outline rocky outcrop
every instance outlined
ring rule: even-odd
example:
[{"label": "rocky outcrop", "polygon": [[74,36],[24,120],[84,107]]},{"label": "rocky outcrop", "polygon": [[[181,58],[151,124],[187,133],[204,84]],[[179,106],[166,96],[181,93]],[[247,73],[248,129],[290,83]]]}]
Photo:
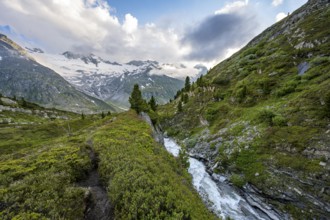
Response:
[{"label": "rocky outcrop", "polygon": [[152,130],[152,134],[155,141],[163,145],[164,145],[164,137],[160,127],[161,126],[157,124],[155,125],[153,124],[151,119],[149,115],[147,113],[143,112],[140,113],[141,118],[149,124]]}]

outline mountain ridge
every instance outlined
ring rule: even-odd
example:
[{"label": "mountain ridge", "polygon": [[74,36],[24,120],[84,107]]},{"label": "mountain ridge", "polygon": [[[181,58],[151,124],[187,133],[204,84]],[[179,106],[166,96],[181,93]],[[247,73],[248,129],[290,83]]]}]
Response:
[{"label": "mountain ridge", "polygon": [[[330,13],[329,0],[310,1],[293,13],[264,31],[234,55],[215,66],[187,92],[183,91],[174,102],[160,108],[161,121],[168,134],[173,135],[185,146],[188,153],[206,161],[210,173],[224,173],[230,181],[240,189],[242,194],[254,201],[268,201],[270,205],[290,214],[293,219],[328,219],[330,211],[330,192],[328,187],[330,164],[330,118],[330,54],[329,23]],[[178,107],[182,101],[181,113]]]},{"label": "mountain ridge", "polygon": [[[32,52],[31,55],[42,64],[47,66],[59,73],[69,82],[79,90],[94,97],[110,103],[114,103],[118,106],[125,109],[129,109],[128,97],[132,90],[134,84],[140,84],[142,93],[145,99],[149,99],[153,95],[159,104],[165,104],[175,95],[176,91],[183,87],[183,76],[194,71],[197,75],[206,74],[207,68],[201,65],[197,65],[191,68],[188,68],[182,64],[181,65],[165,64],[150,60],[143,61],[139,60],[135,60],[125,63],[119,63],[106,60],[93,54],[83,55],[67,51],[63,53],[56,55],[44,53],[36,53]],[[179,75],[184,73],[177,79],[175,74]]]},{"label": "mountain ridge", "polygon": [[20,98],[24,98],[28,101],[35,102],[46,107],[55,107],[64,110],[68,110],[89,113],[87,112],[102,110],[110,110],[115,111],[115,109],[104,102],[93,97],[91,97],[77,90],[54,71],[38,63],[21,47],[4,35],[0,35],[0,54],[1,58],[0,63],[0,73],[1,77],[0,88],[0,92],[7,96]]}]

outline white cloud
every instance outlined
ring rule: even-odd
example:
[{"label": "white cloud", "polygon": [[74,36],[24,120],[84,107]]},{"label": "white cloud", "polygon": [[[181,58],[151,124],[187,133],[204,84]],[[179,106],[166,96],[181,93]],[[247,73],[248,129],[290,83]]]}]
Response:
[{"label": "white cloud", "polygon": [[273,0],[272,3],[273,6],[276,7],[282,4],[283,2],[283,0]]},{"label": "white cloud", "polygon": [[222,8],[216,11],[215,14],[228,14],[236,12],[247,6],[249,2],[248,0],[243,0],[245,1],[235,1],[227,4]]},{"label": "white cloud", "polygon": [[138,22],[137,18],[133,17],[131,14],[127,14],[126,13],[125,18],[123,25],[123,29],[128,33],[131,34],[137,30],[138,28]]},{"label": "white cloud", "polygon": [[281,12],[277,14],[276,17],[276,22],[280,21],[281,20],[287,16],[287,14],[283,12]]},{"label": "white cloud", "polygon": [[187,48],[182,47],[179,41],[180,37],[173,30],[161,28],[154,24],[149,24],[139,27],[137,18],[130,14],[126,14],[122,22],[115,16],[111,14],[112,9],[105,0],[35,0],[31,1],[21,0],[2,0],[0,3],[0,25],[9,25],[17,30],[28,38],[36,40],[44,50],[54,53],[61,53],[67,50],[71,50],[81,53],[88,53],[92,52],[109,59],[122,62],[126,62],[133,59],[152,59],[166,62],[177,61]]}]

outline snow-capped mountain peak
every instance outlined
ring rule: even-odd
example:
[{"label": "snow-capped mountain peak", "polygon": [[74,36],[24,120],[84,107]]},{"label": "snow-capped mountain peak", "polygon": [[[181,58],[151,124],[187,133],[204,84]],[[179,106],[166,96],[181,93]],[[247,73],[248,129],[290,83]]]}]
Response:
[{"label": "snow-capped mountain peak", "polygon": [[200,69],[187,67],[182,64],[163,64],[156,61],[149,60],[143,61],[139,60],[135,60],[122,64],[106,60],[91,53],[86,55],[78,54],[73,52],[67,51],[61,54],[36,53],[32,50],[28,50],[38,62],[56,71],[77,88],[86,93],[102,100],[114,103],[122,107],[129,107],[128,98],[132,88],[135,83],[139,84],[145,97],[150,98],[152,94],[160,103],[166,102],[175,95],[175,94],[183,85],[183,80],[188,74],[192,74],[196,75],[200,73]]}]

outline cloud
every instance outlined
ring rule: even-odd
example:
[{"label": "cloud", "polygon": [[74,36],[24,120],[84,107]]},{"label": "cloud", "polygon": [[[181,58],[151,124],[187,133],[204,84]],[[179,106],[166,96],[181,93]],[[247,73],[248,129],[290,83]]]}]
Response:
[{"label": "cloud", "polygon": [[281,12],[277,14],[276,17],[276,22],[280,21],[281,20],[287,16],[287,14],[283,12]]},{"label": "cloud", "polygon": [[283,2],[283,0],[272,0],[272,4],[275,8],[276,7],[282,4]]},{"label": "cloud", "polygon": [[126,13],[125,18],[123,25],[123,29],[124,29],[126,33],[131,34],[137,30],[138,28],[138,22],[137,18],[133,17],[131,14],[127,14]]},{"label": "cloud", "polygon": [[137,18],[130,14],[126,14],[124,20],[120,21],[117,17],[111,14],[114,9],[104,0],[35,0],[31,1],[21,0],[4,0],[0,2],[0,25],[8,25],[14,28],[29,39],[33,39],[40,43],[40,47],[49,52],[58,53],[69,50],[81,53],[88,53],[92,52],[109,59],[126,62],[133,59],[153,59],[161,61],[168,61],[177,60],[183,53],[185,49],[180,43],[178,35],[174,30],[157,27],[155,24],[148,24],[140,27]]},{"label": "cloud", "polygon": [[224,7],[216,11],[215,14],[227,14],[237,12],[248,5],[248,0],[244,0],[246,1],[235,1],[231,3],[226,4]]},{"label": "cloud", "polygon": [[228,52],[233,52],[236,48],[240,48],[249,40],[253,37],[258,26],[258,23],[253,15],[252,8],[248,7],[248,1],[237,1],[217,11],[214,15],[207,18],[187,31],[185,36],[182,40],[183,45],[189,45],[193,48],[187,56],[188,59],[210,61],[228,56]]}]

